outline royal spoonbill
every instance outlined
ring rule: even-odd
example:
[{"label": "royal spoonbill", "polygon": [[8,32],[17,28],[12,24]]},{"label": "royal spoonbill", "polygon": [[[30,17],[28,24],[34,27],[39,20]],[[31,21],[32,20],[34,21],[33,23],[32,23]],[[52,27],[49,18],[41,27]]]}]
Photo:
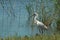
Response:
[{"label": "royal spoonbill", "polygon": [[47,30],[49,28],[45,25],[44,24],[44,23],[38,20],[37,21],[38,15],[39,14],[35,12],[32,16],[34,16],[34,23],[38,26],[39,30],[40,33],[42,31],[43,34],[43,30]]}]

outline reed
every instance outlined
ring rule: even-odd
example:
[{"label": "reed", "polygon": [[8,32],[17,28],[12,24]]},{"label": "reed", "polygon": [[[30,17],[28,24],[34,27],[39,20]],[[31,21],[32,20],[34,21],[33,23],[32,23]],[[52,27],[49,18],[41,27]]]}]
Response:
[{"label": "reed", "polygon": [[55,34],[51,35],[41,35],[29,36],[31,37],[27,36],[27,35],[23,37],[19,36],[14,36],[12,37],[10,36],[3,38],[0,37],[0,40],[60,40],[60,34]]}]

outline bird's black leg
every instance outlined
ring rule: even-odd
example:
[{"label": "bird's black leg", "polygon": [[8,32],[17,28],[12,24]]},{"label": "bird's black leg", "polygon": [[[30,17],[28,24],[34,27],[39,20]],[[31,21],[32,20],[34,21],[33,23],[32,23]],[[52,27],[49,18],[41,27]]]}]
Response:
[{"label": "bird's black leg", "polygon": [[39,29],[40,34],[41,34],[41,30]]},{"label": "bird's black leg", "polygon": [[43,35],[43,31],[42,29],[42,33]]},{"label": "bird's black leg", "polygon": [[39,31],[40,33],[40,28]]}]

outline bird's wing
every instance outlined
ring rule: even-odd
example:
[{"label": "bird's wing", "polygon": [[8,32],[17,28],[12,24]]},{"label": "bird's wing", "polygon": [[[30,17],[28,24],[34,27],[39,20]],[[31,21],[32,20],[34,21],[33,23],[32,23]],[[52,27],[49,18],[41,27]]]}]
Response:
[{"label": "bird's wing", "polygon": [[37,25],[45,25],[43,23],[37,20]]},{"label": "bird's wing", "polygon": [[48,29],[46,25],[45,25],[41,22],[37,20],[37,25],[43,28]]}]

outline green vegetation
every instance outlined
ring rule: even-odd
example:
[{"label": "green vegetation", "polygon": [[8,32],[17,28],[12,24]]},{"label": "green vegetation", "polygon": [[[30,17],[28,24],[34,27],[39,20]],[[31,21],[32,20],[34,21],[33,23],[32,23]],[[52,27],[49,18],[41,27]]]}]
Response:
[{"label": "green vegetation", "polygon": [[20,37],[15,36],[11,37],[11,36],[3,38],[0,38],[0,40],[60,40],[60,34],[54,34],[52,35],[37,35],[28,37],[27,35],[23,37],[19,36]]},{"label": "green vegetation", "polygon": [[60,19],[58,20],[57,21],[57,30],[60,31]]}]

